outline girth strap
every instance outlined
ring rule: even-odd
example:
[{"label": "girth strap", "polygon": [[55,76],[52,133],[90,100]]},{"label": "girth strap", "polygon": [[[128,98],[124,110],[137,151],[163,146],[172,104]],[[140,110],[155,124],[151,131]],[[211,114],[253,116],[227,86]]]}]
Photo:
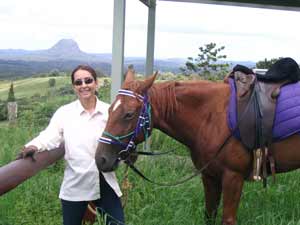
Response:
[{"label": "girth strap", "polygon": [[[264,187],[266,187],[266,180],[269,171],[271,171],[274,182],[275,180],[275,162],[272,153],[272,149],[269,149],[272,143],[273,136],[273,124],[275,115],[276,101],[280,91],[280,87],[289,83],[290,83],[290,80],[282,80],[275,83],[258,81],[254,74],[246,74],[240,71],[234,71],[228,77],[234,79],[237,93],[237,117],[240,122],[238,126],[241,140],[244,146],[250,151],[254,151],[254,160],[258,160],[254,163],[253,178],[258,177],[258,178],[262,175]],[[242,114],[246,114],[246,119],[241,119]],[[261,152],[260,156],[256,155]],[[246,105],[248,108],[246,111]],[[270,164],[270,170],[268,168]]]}]

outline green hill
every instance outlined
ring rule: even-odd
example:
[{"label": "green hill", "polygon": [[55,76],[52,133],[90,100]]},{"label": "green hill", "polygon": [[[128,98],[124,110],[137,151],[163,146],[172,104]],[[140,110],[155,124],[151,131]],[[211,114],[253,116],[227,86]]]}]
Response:
[{"label": "green hill", "polygon": [[[66,86],[71,83],[70,82],[70,78],[65,76],[63,77],[50,77],[30,78],[22,79],[14,81],[13,81],[15,97],[18,98],[27,98],[31,97],[35,95],[41,95],[39,96],[47,95],[47,93],[51,90],[49,86],[49,79],[54,78],[56,81],[55,89],[59,89]],[[2,100],[3,101],[7,99],[8,95],[8,91],[10,87],[11,81],[9,81],[3,80],[5,81],[0,81],[0,100]]]}]

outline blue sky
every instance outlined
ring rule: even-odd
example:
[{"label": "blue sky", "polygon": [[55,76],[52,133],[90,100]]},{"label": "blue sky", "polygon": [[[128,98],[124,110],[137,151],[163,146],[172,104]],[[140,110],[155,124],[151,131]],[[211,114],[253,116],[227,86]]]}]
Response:
[{"label": "blue sky", "polygon": [[[197,55],[199,46],[212,42],[225,46],[224,52],[230,60],[247,60],[256,61],[266,59],[290,56],[300,63],[300,32],[299,28],[300,12],[248,8],[240,7],[157,1],[155,48],[155,58],[185,58]],[[62,38],[71,38],[75,40],[83,51],[97,53],[111,53],[112,38],[113,0],[42,0],[0,0],[0,49],[25,49],[32,50],[49,48]],[[147,8],[137,0],[127,0],[126,13],[125,56],[145,56],[146,52]]]}]

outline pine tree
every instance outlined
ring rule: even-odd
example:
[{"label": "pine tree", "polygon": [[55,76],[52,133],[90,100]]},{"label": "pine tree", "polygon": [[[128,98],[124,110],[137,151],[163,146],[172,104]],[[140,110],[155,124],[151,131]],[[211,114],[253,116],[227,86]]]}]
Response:
[{"label": "pine tree", "polygon": [[8,96],[7,102],[15,102],[14,90],[13,83],[11,83],[9,91]]},{"label": "pine tree", "polygon": [[222,79],[225,74],[226,74],[229,67],[229,64],[226,63],[222,61],[228,57],[225,55],[220,55],[220,52],[224,50],[226,46],[217,47],[217,43],[210,43],[200,47],[199,48],[200,53],[198,54],[196,58],[190,57],[189,56],[184,68],[180,68],[184,73],[188,75],[194,73],[196,73],[206,79],[213,75],[213,74],[217,74]]}]

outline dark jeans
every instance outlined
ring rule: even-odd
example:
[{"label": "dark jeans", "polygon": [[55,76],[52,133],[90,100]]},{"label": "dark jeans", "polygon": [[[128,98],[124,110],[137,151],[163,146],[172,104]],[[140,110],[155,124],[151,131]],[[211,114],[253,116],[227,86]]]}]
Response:
[{"label": "dark jeans", "polygon": [[[123,210],[120,199],[109,185],[105,180],[102,174],[100,176],[100,186],[101,198],[97,200],[93,201],[97,208],[98,212],[104,216],[106,221],[106,225],[120,225],[125,224],[124,219],[124,215]],[[63,223],[65,225],[81,225],[84,214],[87,207],[88,202],[86,201],[75,202],[71,201],[67,201],[62,199]]]}]

